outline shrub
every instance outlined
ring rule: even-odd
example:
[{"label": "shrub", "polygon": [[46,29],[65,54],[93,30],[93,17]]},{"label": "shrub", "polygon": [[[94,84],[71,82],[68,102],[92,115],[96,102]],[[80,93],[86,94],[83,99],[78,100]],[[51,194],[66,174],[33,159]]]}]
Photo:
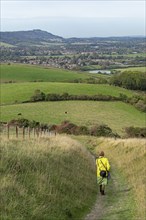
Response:
[{"label": "shrub", "polygon": [[146,105],[143,100],[139,100],[135,105],[136,108],[141,111],[146,112]]},{"label": "shrub", "polygon": [[77,135],[89,135],[90,134],[89,129],[85,126],[79,126],[76,130]]},{"label": "shrub", "polygon": [[57,127],[56,131],[59,133],[74,134],[76,133],[77,125],[74,124],[68,121],[63,121],[65,122],[62,122],[60,126]]},{"label": "shrub", "polygon": [[134,127],[130,126],[132,127],[127,127],[125,128],[126,136],[129,138],[136,138],[134,137],[139,138],[146,138],[146,127],[141,128],[139,127]]},{"label": "shrub", "polygon": [[20,119],[18,119],[18,126],[21,127],[29,127],[29,120],[24,118]]},{"label": "shrub", "polygon": [[46,96],[45,93],[44,93],[39,90],[35,90],[34,94],[30,99],[30,101],[35,102],[40,101],[44,101]]},{"label": "shrub", "polygon": [[61,96],[62,95],[56,94],[47,94],[45,100],[48,101],[58,101],[63,100]]},{"label": "shrub", "polygon": [[112,132],[112,129],[106,125],[102,124],[103,125],[96,125],[92,127],[91,126],[90,134],[93,136],[97,136],[112,137],[121,137],[117,134]]},{"label": "shrub", "polygon": [[[56,101],[73,100],[87,100],[102,101],[106,101],[121,100],[121,98],[120,97],[116,97],[108,95],[104,95],[100,94],[90,96],[86,95],[70,95],[67,93],[59,94],[51,93],[46,95],[42,92],[40,90],[36,90],[35,93],[30,99],[31,102],[44,101]],[[22,103],[28,102],[29,101],[26,101]]]},{"label": "shrub", "polygon": [[128,99],[128,102],[133,105],[139,110],[145,112],[146,112],[146,98],[142,96],[140,96],[136,95]]}]

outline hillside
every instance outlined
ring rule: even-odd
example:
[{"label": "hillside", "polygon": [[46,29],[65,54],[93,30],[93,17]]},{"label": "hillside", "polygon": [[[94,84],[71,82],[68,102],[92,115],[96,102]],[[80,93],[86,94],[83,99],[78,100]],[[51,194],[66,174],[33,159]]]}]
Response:
[{"label": "hillside", "polygon": [[7,104],[22,103],[23,101],[27,101],[31,98],[35,91],[36,90],[38,89],[47,94],[50,93],[62,94],[67,92],[67,93],[75,95],[95,95],[99,94],[106,95],[110,95],[114,97],[119,97],[120,93],[127,95],[128,97],[132,97],[132,95],[136,94],[135,92],[118,87],[112,86],[105,84],[96,84],[98,85],[92,84],[69,83],[53,82],[40,82],[32,83],[34,82],[30,82],[26,83],[13,83],[1,84],[1,104]]},{"label": "hillside", "polygon": [[[23,118],[28,118],[26,119],[38,121],[42,123],[53,124],[59,124],[63,121],[68,120],[78,125],[84,125],[89,127],[98,124],[106,124],[113,129],[113,131],[123,136],[125,127],[133,126],[138,127],[145,127],[145,120],[146,114],[137,110],[132,106],[125,103],[119,102],[115,102],[109,101],[111,102],[101,101],[57,101],[53,102],[41,102],[37,103],[15,104],[11,105],[1,106],[1,121],[8,121],[19,118],[18,113],[21,113]],[[64,113],[67,112],[67,114]]]},{"label": "hillside", "polygon": [[33,29],[35,30],[21,31],[2,32],[0,32],[0,40],[1,42],[10,44],[15,45],[22,45],[27,43],[28,45],[31,44],[36,44],[40,45],[44,43],[61,42],[72,44],[89,44],[87,43],[92,44],[97,42],[109,42],[109,41],[113,42],[124,41],[131,42],[131,39],[136,40],[144,40],[145,37],[144,36],[140,37],[141,36],[133,37],[126,36],[124,37],[98,37],[98,36],[86,38],[79,38],[75,37],[69,38],[64,38],[53,34],[39,29]]},{"label": "hillside", "polygon": [[25,44],[23,43],[32,44],[41,44],[47,42],[60,42],[64,39],[63,38],[52,34],[47,32],[48,31],[44,31],[37,29],[33,30],[25,31],[5,32],[0,32],[0,41],[6,43],[14,45]]},{"label": "hillside", "polygon": [[46,67],[33,65],[15,64],[8,65],[6,64],[1,64],[0,66],[1,78],[1,82],[46,82],[73,82],[76,80],[82,80],[87,79],[89,74],[85,73],[80,73],[80,72],[62,69],[56,68]]},{"label": "hillside", "polygon": [[19,219],[23,220],[30,219],[37,219],[56,220],[60,219],[64,220],[73,219],[80,219],[86,213],[88,208],[92,206],[96,196],[96,185],[95,168],[93,159],[89,152],[78,142],[68,137],[53,137],[48,138],[25,140],[25,141],[13,139],[9,140],[1,139],[1,147],[2,157],[0,165],[1,165],[1,209],[1,219],[5,220],[8,219]]}]

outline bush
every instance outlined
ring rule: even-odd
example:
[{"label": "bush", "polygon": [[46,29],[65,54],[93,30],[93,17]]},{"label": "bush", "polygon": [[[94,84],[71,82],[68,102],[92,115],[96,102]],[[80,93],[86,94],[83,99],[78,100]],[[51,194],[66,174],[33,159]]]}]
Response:
[{"label": "bush", "polygon": [[89,135],[90,134],[89,129],[85,126],[79,126],[76,130],[77,134],[80,135]]},{"label": "bush", "polygon": [[62,95],[56,94],[47,94],[45,100],[48,101],[58,101],[63,100],[61,96]]},{"label": "bush", "polygon": [[135,105],[136,108],[141,111],[146,112],[146,105],[143,100],[139,100]]},{"label": "bush", "polygon": [[44,93],[39,90],[35,90],[34,94],[30,99],[30,101],[35,102],[40,101],[44,101],[46,96],[45,93]]},{"label": "bush", "polygon": [[142,128],[138,127],[127,127],[125,128],[126,136],[129,138],[146,138],[146,127]]},{"label": "bush", "polygon": [[102,124],[103,125],[96,125],[91,128],[90,133],[92,136],[97,136],[112,137],[121,137],[117,134],[112,132],[112,129],[106,125]]},{"label": "bush", "polygon": [[64,123],[63,121],[59,127],[58,125],[56,131],[59,133],[74,134],[76,133],[76,128],[77,130],[78,126],[68,121],[64,121]]},{"label": "bush", "polygon": [[[44,101],[57,101],[74,100],[87,100],[102,101],[106,101],[121,100],[121,97],[116,97],[108,95],[104,95],[100,94],[90,96],[86,95],[70,95],[67,93],[59,94],[51,93],[46,95],[42,92],[40,90],[36,90],[35,93],[30,99],[31,102]],[[28,102],[29,101],[26,101],[22,103]]]},{"label": "bush", "polygon": [[146,112],[146,101],[145,97],[136,95],[137,96],[134,96],[128,99],[128,102],[133,105],[139,110],[145,112]]}]

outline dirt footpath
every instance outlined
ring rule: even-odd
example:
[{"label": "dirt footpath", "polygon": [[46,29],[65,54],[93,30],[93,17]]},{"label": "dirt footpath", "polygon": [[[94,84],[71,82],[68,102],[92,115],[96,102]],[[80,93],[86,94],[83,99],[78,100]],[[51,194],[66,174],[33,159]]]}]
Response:
[{"label": "dirt footpath", "polygon": [[106,197],[104,196],[102,196],[98,194],[97,197],[96,203],[95,204],[90,213],[86,216],[84,220],[100,220],[102,216],[103,212],[104,204],[104,199],[106,199]]}]

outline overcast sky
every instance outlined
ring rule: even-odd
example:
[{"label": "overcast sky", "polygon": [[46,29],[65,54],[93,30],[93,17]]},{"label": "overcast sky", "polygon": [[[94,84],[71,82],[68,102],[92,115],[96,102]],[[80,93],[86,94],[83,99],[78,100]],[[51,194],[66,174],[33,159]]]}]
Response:
[{"label": "overcast sky", "polygon": [[112,36],[141,35],[145,35],[145,0],[112,0],[94,0],[96,1],[72,0],[73,1],[68,0],[64,1],[60,0],[56,1],[44,0],[46,1],[34,0],[1,0],[1,31],[10,31],[25,30],[38,29],[45,30],[52,33],[65,37],[82,37],[105,36]]}]

